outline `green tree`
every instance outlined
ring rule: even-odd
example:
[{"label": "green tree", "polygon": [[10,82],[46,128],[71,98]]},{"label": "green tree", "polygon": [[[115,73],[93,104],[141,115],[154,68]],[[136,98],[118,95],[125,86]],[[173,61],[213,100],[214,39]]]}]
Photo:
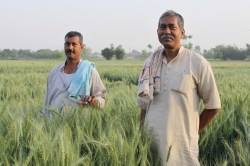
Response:
[{"label": "green tree", "polygon": [[247,55],[246,50],[244,50],[240,49],[235,46],[229,46],[219,45],[207,51],[204,51],[204,56],[207,57],[213,57],[214,59],[235,60],[242,60],[246,59]]},{"label": "green tree", "polygon": [[90,55],[92,54],[92,52],[91,48],[87,47],[84,47],[83,51],[82,52],[81,57],[87,58],[91,56]]},{"label": "green tree", "polygon": [[9,49],[3,49],[0,53],[1,60],[2,59],[16,59],[17,58],[17,54],[18,50],[12,49],[13,50]]},{"label": "green tree", "polygon": [[190,42],[186,44],[185,43],[184,47],[191,50],[193,49],[193,43]]},{"label": "green tree", "polygon": [[148,57],[148,53],[145,48],[144,50],[143,48],[141,55],[143,59],[144,57],[144,59]]},{"label": "green tree", "polygon": [[185,35],[183,39],[183,46],[188,49],[192,49],[193,47],[193,43],[187,41],[190,40],[191,40],[193,36],[191,35]]},{"label": "green tree", "polygon": [[222,52],[215,48],[211,48],[213,49],[205,50],[204,49],[203,54],[205,58],[210,59],[222,59],[223,57],[223,56]]},{"label": "green tree", "polygon": [[201,54],[201,50],[200,46],[196,45],[194,48],[194,51],[200,54]]},{"label": "green tree", "polygon": [[115,55],[117,60],[121,60],[124,59],[125,54],[125,50],[123,49],[121,45],[120,45],[117,47],[116,48],[114,52]]},{"label": "green tree", "polygon": [[114,54],[114,50],[111,48],[103,48],[105,49],[101,50],[101,53],[103,57],[107,60],[111,60]]},{"label": "green tree", "polygon": [[183,39],[184,40],[192,39],[193,36],[191,35],[185,35]]},{"label": "green tree", "polygon": [[53,56],[57,59],[60,59],[64,57],[64,52],[62,51],[57,50],[55,51],[54,52],[55,55]]},{"label": "green tree", "polygon": [[249,60],[250,58],[250,44],[247,43],[246,46],[246,55]]},{"label": "green tree", "polygon": [[148,50],[149,54],[150,54],[152,47],[152,45],[150,44],[147,45],[149,52]]},{"label": "green tree", "polygon": [[27,49],[26,50],[20,49],[17,53],[19,58],[25,58],[23,59],[28,58],[32,57],[32,53],[31,50]]},{"label": "green tree", "polygon": [[62,51],[57,51],[59,50],[53,51],[49,49],[40,49],[38,50],[32,54],[32,58],[41,59],[58,59],[63,57],[64,55]]},{"label": "green tree", "polygon": [[222,52],[223,57],[222,57],[223,59],[238,60],[244,60],[246,57],[246,55],[243,50],[241,50],[235,46],[225,46],[221,45],[220,47],[218,46],[215,48],[217,49],[221,52]]}]

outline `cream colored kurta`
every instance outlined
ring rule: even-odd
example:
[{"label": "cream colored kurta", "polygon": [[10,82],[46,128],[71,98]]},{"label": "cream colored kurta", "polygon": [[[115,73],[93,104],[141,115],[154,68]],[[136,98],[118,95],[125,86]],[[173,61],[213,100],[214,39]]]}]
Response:
[{"label": "cream colored kurta", "polygon": [[[192,166],[199,165],[198,156],[199,151],[198,142],[199,136],[198,132],[199,128],[199,119],[200,111],[199,107],[200,99],[202,99],[206,109],[213,109],[221,107],[219,94],[216,85],[212,70],[206,59],[201,56],[182,47],[181,47],[177,56],[167,64],[166,58],[163,60],[161,68],[161,86],[160,93],[154,96],[153,100],[148,108],[145,120],[149,134],[154,134],[154,142],[158,147],[161,157],[162,165],[185,166],[189,165]],[[168,154],[169,156],[168,162],[166,162]],[[171,150],[169,155],[169,149]]]},{"label": "cream colored kurta", "polygon": [[[68,74],[64,73],[64,69],[65,63],[62,64],[57,66],[52,69],[48,77],[47,84],[46,94],[45,97],[43,109],[43,113],[49,116],[51,116],[49,109],[55,109],[61,111],[64,106],[71,108],[77,106],[77,103],[75,103],[71,100],[68,97],[69,94],[68,89],[73,78],[74,74]],[[98,103],[98,107],[103,108],[105,104],[105,98],[106,90],[104,86],[96,69],[92,67],[92,71],[90,81],[91,88],[90,95],[95,97]]]}]

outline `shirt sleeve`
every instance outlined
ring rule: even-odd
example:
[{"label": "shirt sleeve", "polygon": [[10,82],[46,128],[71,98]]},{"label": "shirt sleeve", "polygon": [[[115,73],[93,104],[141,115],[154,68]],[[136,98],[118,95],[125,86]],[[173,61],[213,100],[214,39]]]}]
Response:
[{"label": "shirt sleeve", "polygon": [[221,108],[221,103],[219,93],[216,84],[213,72],[211,67],[207,60],[203,60],[200,67],[200,77],[198,85],[198,90],[199,94],[202,99],[205,106],[205,109],[216,109]]},{"label": "shirt sleeve", "polygon": [[51,79],[52,75],[52,72],[51,72],[48,77],[47,79],[46,90],[45,96],[44,99],[44,103],[42,113],[47,116],[49,117],[53,116],[50,114],[52,113],[48,111],[49,101],[48,102],[49,98],[49,82],[50,84],[52,77]]},{"label": "shirt sleeve", "polygon": [[91,95],[95,97],[97,101],[97,103],[99,108],[104,108],[105,104],[106,89],[104,85],[101,80],[100,76],[96,69],[97,68],[92,68],[92,72],[90,81],[91,89]]}]

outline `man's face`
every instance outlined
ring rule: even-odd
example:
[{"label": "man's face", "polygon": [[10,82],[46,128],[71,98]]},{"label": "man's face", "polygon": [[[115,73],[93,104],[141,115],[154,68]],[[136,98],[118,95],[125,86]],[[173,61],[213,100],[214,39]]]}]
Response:
[{"label": "man's face", "polygon": [[159,25],[157,31],[159,42],[165,47],[163,48],[172,49],[176,49],[180,47],[180,42],[182,38],[183,38],[185,33],[184,29],[183,29],[179,27],[177,17],[173,16],[166,16],[162,18],[161,18],[159,22]]},{"label": "man's face", "polygon": [[65,39],[64,48],[65,54],[67,57],[67,59],[72,60],[76,60],[80,59],[81,53],[83,49],[83,45],[80,42],[80,40],[78,36],[74,36],[76,37],[66,37]]}]

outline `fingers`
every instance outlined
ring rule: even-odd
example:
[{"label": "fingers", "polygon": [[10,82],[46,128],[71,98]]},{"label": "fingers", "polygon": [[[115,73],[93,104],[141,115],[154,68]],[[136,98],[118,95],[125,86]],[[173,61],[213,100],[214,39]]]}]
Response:
[{"label": "fingers", "polygon": [[88,103],[89,102],[85,102],[81,100],[77,103],[80,105],[87,105]]},{"label": "fingers", "polygon": [[77,103],[83,105],[88,105],[90,102],[91,104],[91,102],[94,97],[92,96],[91,96],[85,95],[87,96],[83,96],[82,99]]}]

